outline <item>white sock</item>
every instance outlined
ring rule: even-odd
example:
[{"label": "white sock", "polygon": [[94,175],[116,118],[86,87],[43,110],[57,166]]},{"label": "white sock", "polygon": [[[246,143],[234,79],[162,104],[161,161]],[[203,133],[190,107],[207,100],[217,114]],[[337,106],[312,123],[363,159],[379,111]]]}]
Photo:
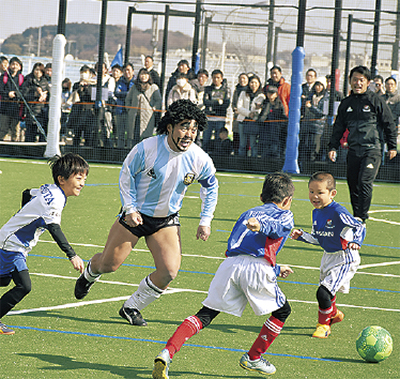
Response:
[{"label": "white sock", "polygon": [[148,305],[160,297],[165,291],[160,289],[152,283],[149,276],[148,276],[142,280],[139,285],[138,290],[134,293],[132,295],[123,305],[128,308],[132,308],[136,309],[140,311]]},{"label": "white sock", "polygon": [[92,282],[96,281],[100,278],[101,274],[94,274],[91,269],[91,262],[90,260],[83,274],[87,281]]}]

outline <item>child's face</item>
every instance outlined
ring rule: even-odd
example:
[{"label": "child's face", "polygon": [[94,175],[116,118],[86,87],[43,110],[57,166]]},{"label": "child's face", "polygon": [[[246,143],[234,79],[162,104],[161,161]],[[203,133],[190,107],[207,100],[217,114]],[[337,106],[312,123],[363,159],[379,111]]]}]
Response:
[{"label": "child's face", "polygon": [[73,196],[79,196],[80,192],[84,186],[87,178],[87,174],[85,173],[76,173],[78,174],[73,174],[67,179],[61,176],[58,177],[59,184],[62,190],[63,190],[66,197]]},{"label": "child's face", "polygon": [[322,209],[331,203],[333,199],[337,192],[336,189],[330,190],[327,188],[327,184],[325,181],[319,182],[321,181],[312,181],[309,185],[309,197],[311,204],[317,209]]}]

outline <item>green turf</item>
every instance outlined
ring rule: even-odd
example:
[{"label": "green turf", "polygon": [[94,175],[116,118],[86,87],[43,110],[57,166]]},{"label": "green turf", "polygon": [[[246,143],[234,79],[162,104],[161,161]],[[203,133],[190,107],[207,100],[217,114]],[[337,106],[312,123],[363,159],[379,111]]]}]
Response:
[{"label": "green turf", "polygon": [[[4,316],[2,321],[16,329],[14,336],[0,336],[1,378],[150,378],[154,358],[182,320],[198,311],[215,272],[224,255],[229,232],[240,213],[258,204],[263,179],[259,175],[219,174],[220,194],[209,242],[197,241],[195,237],[200,212],[199,185],[194,183],[188,190],[181,213],[183,256],[181,271],[171,285],[172,289],[196,290],[168,293],[142,311],[149,324],[147,328],[132,327],[117,315],[123,300],[77,306],[83,302],[74,299],[73,290],[77,273],[46,232],[28,258],[28,266],[32,275],[33,290],[14,310],[36,310],[31,312]],[[316,293],[322,251],[316,247],[290,240],[278,257],[278,262],[292,265],[295,273],[279,283],[291,303],[292,312],[279,336],[265,356],[278,368],[274,378],[344,379],[371,378],[400,378],[400,308],[399,304],[400,284],[399,262],[400,258],[400,186],[396,184],[376,183],[372,208],[372,217],[390,222],[368,220],[366,241],[361,251],[361,265],[394,264],[361,268],[352,281],[350,295],[338,294],[337,303],[346,316],[343,322],[333,326],[331,336],[326,340],[312,339],[311,335],[317,322]],[[255,316],[248,306],[242,318],[220,314],[210,326],[191,339],[174,358],[170,371],[170,379],[244,378],[259,377],[242,370],[238,364],[240,357],[253,343],[266,317]],[[120,205],[117,185],[119,170],[118,166],[93,164],[85,188],[78,198],[69,198],[62,217],[62,229],[79,255],[86,260],[101,251]],[[22,191],[51,181],[50,170],[44,161],[0,159],[0,225],[4,224],[19,208]],[[119,283],[97,283],[84,301],[129,297],[143,277],[151,272],[154,264],[144,242],[140,240],[137,249],[115,273],[103,276],[101,280]],[[368,325],[380,325],[392,334],[395,349],[388,359],[378,364],[367,364],[356,353],[355,342],[359,332]],[[307,196],[307,178],[295,178],[296,191],[292,208],[297,226],[310,231],[312,207]],[[350,209],[347,184],[339,180],[337,200]],[[60,309],[55,307],[67,304],[73,305]],[[1,287],[0,296],[7,290]]]}]

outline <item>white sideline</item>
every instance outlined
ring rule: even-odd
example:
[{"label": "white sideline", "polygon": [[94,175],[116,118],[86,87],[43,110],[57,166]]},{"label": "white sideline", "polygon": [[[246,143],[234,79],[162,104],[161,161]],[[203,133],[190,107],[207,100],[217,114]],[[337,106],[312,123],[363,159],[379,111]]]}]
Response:
[{"label": "white sideline", "polygon": [[[367,265],[363,265],[359,266],[359,269],[393,265],[400,264],[400,260],[395,262],[384,262],[373,264]],[[182,254],[182,256],[195,258],[199,258],[220,260],[224,260],[226,257],[218,257],[208,256],[193,254]],[[361,272],[357,271],[356,274],[360,274],[376,276],[391,277],[395,278],[400,277],[400,275],[375,273]],[[286,264],[291,267],[296,268],[312,270],[319,270],[319,267],[315,267],[296,265]],[[87,247],[104,248],[104,246],[91,244],[72,243],[70,245]],[[148,253],[151,252],[147,249],[136,249],[136,248],[131,251],[144,252]],[[39,240],[38,242],[55,244],[55,241],[51,241]]]},{"label": "white sideline", "polygon": [[[10,311],[8,315],[14,315],[53,310],[73,308],[88,305],[127,300],[130,296],[121,296],[123,297],[118,297],[88,301],[82,301],[54,306],[20,310],[14,311]],[[383,308],[375,307],[360,306],[348,304],[337,304],[337,306],[351,308],[393,312],[400,312],[400,309]],[[205,291],[179,288],[168,288],[165,294],[170,294],[184,292],[207,294],[209,292]],[[63,279],[76,280],[76,277],[63,276],[51,274],[37,273],[31,273],[31,275],[59,278]],[[138,286],[138,284],[134,284],[114,281],[110,281],[98,280],[99,283],[113,284],[129,286]],[[310,304],[319,304],[315,301],[308,301],[292,299],[288,300],[292,302]]]}]

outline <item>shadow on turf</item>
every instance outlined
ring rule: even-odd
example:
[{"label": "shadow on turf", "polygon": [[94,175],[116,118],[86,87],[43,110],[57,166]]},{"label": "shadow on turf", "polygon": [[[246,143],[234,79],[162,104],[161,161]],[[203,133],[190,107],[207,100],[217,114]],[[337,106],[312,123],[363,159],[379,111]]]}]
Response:
[{"label": "shadow on turf", "polygon": [[[57,365],[54,367],[42,367],[37,369],[43,370],[54,371],[54,372],[87,369],[95,371],[101,371],[127,378],[136,378],[139,374],[151,377],[152,367],[123,367],[107,364],[78,361],[73,358],[58,355],[26,353],[17,353],[19,356],[35,358],[52,365]],[[182,375],[190,375],[193,377],[202,377],[206,378],[215,377],[221,378],[220,374],[216,375],[208,373],[197,373],[190,371],[180,371],[175,373],[171,372],[169,377],[178,377]],[[224,375],[224,378],[229,378],[244,379],[249,377],[247,376],[240,376],[236,375],[232,376],[228,375]]]}]

